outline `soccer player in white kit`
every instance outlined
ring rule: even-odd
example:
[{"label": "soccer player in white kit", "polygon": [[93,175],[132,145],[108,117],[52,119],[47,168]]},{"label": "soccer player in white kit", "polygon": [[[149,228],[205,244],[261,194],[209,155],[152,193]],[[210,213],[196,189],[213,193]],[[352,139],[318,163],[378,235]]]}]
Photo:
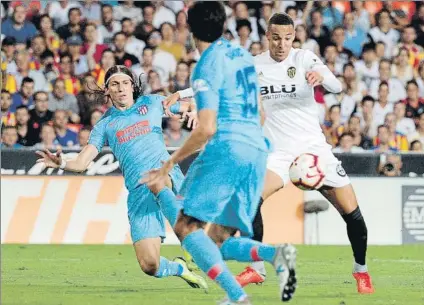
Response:
[{"label": "soccer player in white kit", "polygon": [[[349,179],[339,161],[332,153],[331,146],[327,143],[319,123],[317,103],[314,98],[314,86],[321,85],[327,90],[335,94],[342,90],[342,85],[328,68],[315,54],[308,50],[297,49],[291,48],[295,35],[293,20],[286,14],[276,13],[270,19],[266,36],[269,41],[269,50],[255,57],[255,67],[258,74],[262,103],[265,113],[264,132],[273,145],[274,151],[269,154],[264,189],[262,194],[261,203],[274,193],[287,184],[289,180],[289,168],[293,160],[302,153],[312,153],[319,156],[325,165],[326,176],[324,186],[319,190],[337,209],[346,223],[348,236],[351,244],[355,260],[353,271],[353,275],[357,281],[357,288],[359,293],[373,293],[374,291],[365,261],[367,245],[367,228],[358,205],[355,194]],[[255,262],[237,277],[238,281],[243,285],[251,283],[259,283],[265,281],[265,269],[262,262]],[[263,233],[262,217],[259,209],[254,221],[255,239],[262,241]]]}]

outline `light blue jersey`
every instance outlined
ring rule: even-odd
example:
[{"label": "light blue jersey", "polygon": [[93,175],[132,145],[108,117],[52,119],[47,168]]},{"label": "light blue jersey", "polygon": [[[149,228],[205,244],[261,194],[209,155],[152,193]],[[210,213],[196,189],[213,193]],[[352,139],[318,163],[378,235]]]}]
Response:
[{"label": "light blue jersey", "polygon": [[216,140],[223,141],[228,140],[245,143],[262,150],[267,150],[262,133],[260,122],[258,98],[259,92],[258,81],[254,64],[253,57],[244,49],[231,43],[225,39],[221,38],[214,42],[202,55],[194,70],[192,78],[192,85],[198,110],[209,109],[217,111],[217,132],[209,143],[213,144]]},{"label": "light blue jersey", "polygon": [[[148,95],[139,97],[133,106],[125,111],[121,111],[112,106],[97,123],[92,130],[89,141],[100,152],[104,144],[108,144],[118,161],[125,180],[125,184],[129,192],[128,199],[128,215],[130,222],[133,242],[150,237],[165,237],[165,223],[159,206],[154,196],[146,186],[139,183],[142,174],[152,169],[161,167],[161,161],[166,161],[170,157],[165,145],[162,132],[162,119],[164,112],[162,102],[165,97],[158,95]],[[184,176],[177,165],[170,173],[175,191],[180,189]],[[179,102],[169,109],[176,114],[180,107]]]},{"label": "light blue jersey", "polygon": [[184,199],[184,213],[197,219],[239,229],[244,235],[252,235],[252,222],[257,210],[265,175],[268,144],[263,135],[260,123],[260,114],[258,100],[258,82],[252,56],[245,50],[221,38],[214,42],[204,52],[195,68],[192,79],[192,86],[195,94],[198,110],[214,110],[217,114],[217,132],[208,143],[204,150],[190,167],[180,193]]}]

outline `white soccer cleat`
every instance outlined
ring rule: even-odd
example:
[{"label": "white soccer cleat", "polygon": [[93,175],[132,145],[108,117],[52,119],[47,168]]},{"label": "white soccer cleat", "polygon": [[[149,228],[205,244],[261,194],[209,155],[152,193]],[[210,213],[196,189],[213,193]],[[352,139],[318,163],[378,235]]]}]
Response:
[{"label": "white soccer cleat", "polygon": [[276,247],[276,253],[273,261],[273,265],[279,279],[279,283],[281,299],[283,302],[287,302],[292,298],[296,288],[297,282],[295,273],[296,263],[296,259],[297,251],[294,246],[287,244]]},{"label": "white soccer cleat", "polygon": [[219,305],[252,305],[252,304],[248,298],[246,297],[243,301],[239,301],[235,302],[228,299],[230,298],[225,298],[224,300],[219,303]]}]

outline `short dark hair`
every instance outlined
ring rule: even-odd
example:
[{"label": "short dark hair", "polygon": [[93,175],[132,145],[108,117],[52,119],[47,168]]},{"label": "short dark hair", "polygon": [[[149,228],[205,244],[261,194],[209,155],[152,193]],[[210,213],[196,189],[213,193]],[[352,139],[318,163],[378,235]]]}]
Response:
[{"label": "short dark hair", "polygon": [[11,95],[11,94],[8,90],[4,89],[1,89],[1,93],[5,93]]},{"label": "short dark hair", "polygon": [[45,94],[47,97],[48,99],[49,94],[48,96],[48,92],[44,91],[36,91],[33,95],[33,100],[35,101],[37,100],[37,96],[40,94]]},{"label": "short dark hair", "polygon": [[44,60],[49,57],[53,57],[54,59],[54,54],[51,50],[47,49],[40,55],[40,60]]},{"label": "short dark hair", "polygon": [[378,133],[381,128],[385,128],[388,129],[388,126],[384,124],[382,124],[377,127],[377,131]]},{"label": "short dark hair", "polygon": [[350,132],[344,132],[339,136],[339,140],[340,140],[344,137],[349,136],[353,138],[354,138],[354,135]]},{"label": "short dark hair", "polygon": [[418,83],[417,84],[416,80],[412,79],[408,81],[407,80],[406,87],[407,87],[412,84],[413,85],[414,85],[418,88],[419,88]]},{"label": "short dark hair", "polygon": [[127,34],[122,31],[118,31],[120,32],[116,32],[113,36],[113,41],[115,41],[116,37],[119,35],[125,35],[123,36],[127,37]]},{"label": "short dark hair", "polygon": [[132,22],[132,20],[130,18],[126,17],[124,17],[121,21],[121,26],[124,22],[128,21]]},{"label": "short dark hair", "polygon": [[386,86],[389,87],[389,85],[387,81],[381,81],[378,88],[380,89],[382,86]]},{"label": "short dark hair", "polygon": [[24,109],[28,111],[28,107],[25,105],[18,105],[20,106],[16,107],[16,112],[21,109]]},{"label": "short dark hair", "polygon": [[143,49],[142,54],[143,55],[146,53],[144,52],[149,50],[153,52],[154,52],[154,49],[152,47],[148,46],[147,46]]},{"label": "short dark hair", "polygon": [[288,14],[284,13],[276,13],[272,15],[272,16],[269,20],[269,26],[273,25],[271,24],[280,25],[292,25],[294,28],[294,23],[292,19]]},{"label": "short dark hair", "polygon": [[332,112],[334,110],[332,109],[339,108],[341,111],[341,105],[339,104],[335,104],[333,105],[329,108],[329,112]]},{"label": "short dark hair", "polygon": [[290,5],[286,7],[285,12],[286,13],[287,13],[291,10],[295,10],[297,13],[297,8],[294,6]]},{"label": "short dark hair", "polygon": [[237,20],[236,25],[236,29],[237,33],[242,27],[248,27],[249,31],[252,32],[252,27],[250,21],[247,19],[239,19],[241,20]]},{"label": "short dark hair", "polygon": [[351,68],[355,69],[354,64],[351,62],[347,62],[343,67],[343,73],[344,73],[347,67],[351,67]]},{"label": "short dark hair", "polygon": [[226,20],[226,16],[225,9],[222,3],[213,1],[197,1],[188,11],[188,24],[195,38],[207,42],[213,42],[222,36],[224,29],[224,24]]},{"label": "short dark hair", "polygon": [[72,63],[72,57],[70,53],[64,52],[66,53],[62,53],[60,56],[60,63],[62,63],[62,60],[65,58],[70,58],[70,59]]},{"label": "short dark hair", "polygon": [[28,77],[24,77],[22,80],[22,85],[25,83],[34,83],[34,80],[32,78]]},{"label": "short dark hair", "polygon": [[410,144],[410,150],[412,150],[413,146],[417,143],[418,143],[422,145],[420,140],[413,140]]},{"label": "short dark hair", "polygon": [[81,17],[82,14],[81,9],[77,7],[72,7],[74,8],[70,8],[68,12],[68,19],[73,11],[78,11]]},{"label": "short dark hair", "polygon": [[372,101],[374,105],[375,101],[375,99],[371,96],[369,95],[367,95],[363,97],[361,101],[361,105],[362,105],[366,102],[368,101]]}]

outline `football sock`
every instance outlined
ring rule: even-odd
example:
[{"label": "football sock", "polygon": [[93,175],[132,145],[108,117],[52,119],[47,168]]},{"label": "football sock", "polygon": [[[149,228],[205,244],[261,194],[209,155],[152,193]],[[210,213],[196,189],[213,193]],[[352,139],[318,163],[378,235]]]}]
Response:
[{"label": "football sock", "polygon": [[246,296],[245,292],[235,278],[230,272],[223,259],[218,247],[205,233],[203,229],[199,229],[187,235],[182,242],[183,247],[191,254],[195,262],[199,267],[203,271],[222,288],[225,290],[230,300],[235,301],[243,300]]},{"label": "football sock", "polygon": [[362,271],[365,265],[365,271],[361,272],[366,272],[366,264],[367,238],[367,228],[359,207],[358,206],[355,210],[348,214],[342,216],[347,226],[347,232],[350,243],[353,251],[355,262],[358,265],[362,266]]},{"label": "football sock", "polygon": [[179,276],[182,274],[183,270],[183,266],[180,264],[176,262],[170,261],[164,257],[160,257],[160,261],[158,270],[154,276],[158,278],[161,278],[171,276]]},{"label": "football sock", "polygon": [[182,208],[182,206],[181,201],[177,200],[175,195],[173,191],[169,188],[165,187],[156,196],[158,200],[161,207],[161,209],[166,218],[169,222],[172,227],[174,227],[176,223],[179,213]]},{"label": "football sock", "polygon": [[225,260],[235,260],[241,262],[246,262],[263,261],[272,262],[275,256],[276,248],[273,246],[263,244],[244,237],[230,237],[222,244],[221,248],[221,252]]},{"label": "football sock", "polygon": [[[261,207],[263,203],[263,199],[261,196],[257,212],[254,219],[253,224],[253,235],[252,239],[256,241],[261,242],[263,241],[263,237],[264,231],[263,220],[261,211]],[[257,262],[253,262],[250,266],[262,275],[266,276],[266,271],[264,262],[263,261],[259,261]]]}]

